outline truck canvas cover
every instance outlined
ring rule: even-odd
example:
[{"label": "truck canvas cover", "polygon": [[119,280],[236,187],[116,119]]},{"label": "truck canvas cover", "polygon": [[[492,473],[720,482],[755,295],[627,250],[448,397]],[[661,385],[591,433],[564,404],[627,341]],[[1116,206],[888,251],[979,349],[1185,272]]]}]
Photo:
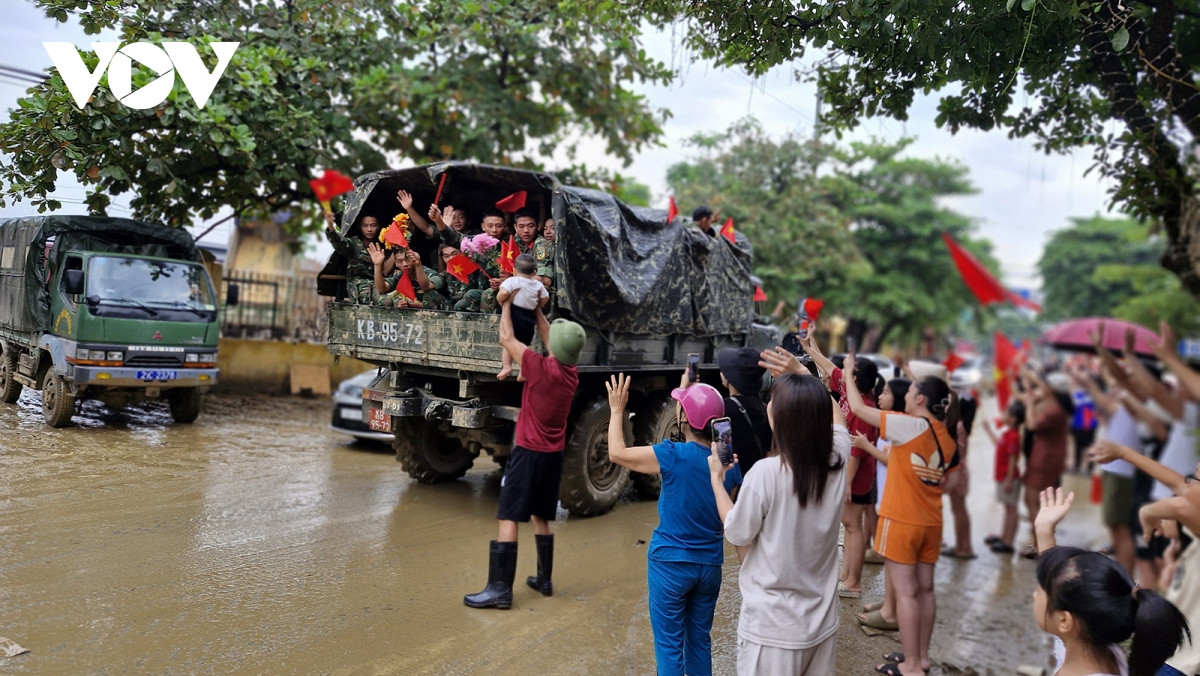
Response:
[{"label": "truck canvas cover", "polygon": [[128,219],[71,215],[0,219],[0,308],[0,316],[9,328],[25,331],[42,331],[50,328],[50,293],[46,281],[54,271],[47,259],[46,242],[54,237],[53,256],[65,251],[111,252],[195,261],[199,258],[193,238],[186,230]]},{"label": "truck canvas cover", "polygon": [[402,210],[395,197],[400,188],[412,193],[417,204],[432,204],[444,175],[440,203],[462,205],[475,214],[508,195],[524,189],[530,196],[529,206],[537,207],[536,195],[550,196],[549,212],[556,221],[556,258],[558,307],[579,322],[604,330],[634,334],[710,336],[747,333],[753,318],[750,244],[739,234],[736,246],[722,236],[710,236],[680,219],[667,223],[665,210],[626,206],[606,192],[562,185],[551,175],[532,171],[453,161],[400,170],[386,170],[358,177],[354,192],[349,195],[340,230],[345,233],[363,211],[376,216],[385,224]]}]

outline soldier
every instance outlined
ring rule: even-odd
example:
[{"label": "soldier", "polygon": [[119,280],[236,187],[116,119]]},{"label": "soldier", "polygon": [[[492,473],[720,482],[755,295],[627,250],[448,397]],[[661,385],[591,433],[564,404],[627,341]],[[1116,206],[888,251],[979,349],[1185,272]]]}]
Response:
[{"label": "soldier", "polygon": [[714,215],[713,211],[705,205],[700,205],[694,209],[692,216],[693,220],[702,232],[712,237],[716,237],[718,233],[712,226]]},{"label": "soldier", "polygon": [[538,265],[536,276],[550,291],[553,287],[554,279],[554,264],[556,227],[553,219],[546,219],[542,236],[537,239],[534,244],[534,255]]},{"label": "soldier", "polygon": [[421,258],[423,264],[430,267],[436,266],[437,253],[440,249],[441,242],[457,245],[461,238],[459,231],[448,225],[449,218],[443,220],[434,216],[436,205],[431,205],[429,212],[430,220],[426,220],[416,209],[412,195],[403,189],[397,192],[397,200],[408,215],[415,228],[409,234],[409,248],[417,252]]},{"label": "soldier", "polygon": [[533,250],[537,236],[536,216],[532,210],[523,209],[517,213],[514,226],[515,232],[515,242],[517,246],[517,255],[524,254],[533,254]]},{"label": "soldier", "polygon": [[[481,293],[480,310],[485,313],[493,313],[497,311],[498,305],[495,300],[495,295],[504,279],[511,275],[501,270],[496,256],[492,256],[487,260],[477,260],[489,275],[489,288]],[[505,236],[505,214],[497,209],[493,208],[485,212],[482,222],[482,226],[484,233],[499,240]]]},{"label": "soldier", "polygon": [[[373,281],[374,276],[372,257],[368,250],[368,243],[379,245],[378,236],[381,229],[378,219],[374,216],[362,214],[351,230],[358,229],[358,235],[344,236],[335,229],[335,216],[331,213],[325,213],[327,225],[325,231],[328,240],[335,250],[344,255],[348,260],[346,273],[347,281],[347,292],[354,303],[372,303],[377,299]],[[391,274],[396,264],[389,257],[382,262],[384,276]]]},{"label": "soldier", "polygon": [[[423,265],[419,255],[410,249],[402,249],[396,256],[401,260],[395,271],[386,277],[382,274],[382,264],[387,255],[379,246],[372,245],[370,249],[372,260],[375,265],[374,284],[381,303],[401,307],[444,310],[450,309],[450,305],[437,289],[444,284],[442,276],[434,270]],[[406,269],[416,297],[415,300],[406,297],[395,288]]]},{"label": "soldier", "polygon": [[[452,304],[454,311],[479,312],[483,291],[490,288],[487,277],[480,270],[470,273],[465,283],[454,276],[447,273],[441,275],[443,285],[437,289],[444,297],[448,304]],[[462,251],[443,242],[440,257],[443,273],[447,262],[460,255]]]}]

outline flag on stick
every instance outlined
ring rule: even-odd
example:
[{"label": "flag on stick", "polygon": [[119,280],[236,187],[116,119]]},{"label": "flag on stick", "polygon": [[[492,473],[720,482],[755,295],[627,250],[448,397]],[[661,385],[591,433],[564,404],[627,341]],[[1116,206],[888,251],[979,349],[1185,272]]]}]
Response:
[{"label": "flag on stick", "polygon": [[518,191],[500,200],[495,204],[496,208],[506,213],[516,212],[524,207],[526,203],[527,195],[526,191]]},{"label": "flag on stick", "polygon": [[440,177],[439,181],[433,204],[436,205],[440,203],[440,199],[445,185],[448,174],[444,173]]},{"label": "flag on stick", "polygon": [[1020,362],[1020,355],[1016,346],[1003,334],[995,331],[994,338],[994,376],[997,399],[1000,410],[1004,411],[1007,407],[1011,395],[1012,387],[1010,372],[1015,365]]},{"label": "flag on stick", "polygon": [[326,213],[331,213],[330,199],[354,190],[353,180],[335,170],[326,169],[319,179],[309,180],[310,187]]},{"label": "flag on stick", "polygon": [[992,274],[989,270],[978,261],[971,253],[964,249],[947,233],[943,232],[941,237],[949,249],[955,265],[968,288],[984,306],[992,303],[1008,301],[1010,294]]},{"label": "flag on stick", "polygon": [[416,301],[416,293],[412,283],[408,275],[408,270],[404,269],[396,285],[396,291],[401,295],[412,301]]},{"label": "flag on stick", "polygon": [[752,300],[755,302],[767,301],[769,297],[765,293],[761,286],[756,286],[754,295]]},{"label": "flag on stick", "polygon": [[943,365],[946,369],[948,373],[952,373],[956,369],[964,363],[964,360],[952,351],[950,351],[943,363]]},{"label": "flag on stick", "polygon": [[477,263],[465,255],[460,253],[446,262],[446,272],[465,284],[468,280],[469,275],[476,271],[481,269]]},{"label": "flag on stick", "polygon": [[667,223],[669,224],[675,220],[679,213],[673,196],[669,197],[669,206],[667,216]]},{"label": "flag on stick", "polygon": [[734,221],[732,217],[729,217],[723,225],[720,231],[721,235],[732,244],[736,245],[736,236],[734,226]]}]

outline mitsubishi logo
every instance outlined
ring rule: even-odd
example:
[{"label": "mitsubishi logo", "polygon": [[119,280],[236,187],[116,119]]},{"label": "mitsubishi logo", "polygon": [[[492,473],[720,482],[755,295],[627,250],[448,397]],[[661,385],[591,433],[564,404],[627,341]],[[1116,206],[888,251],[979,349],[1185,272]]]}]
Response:
[{"label": "mitsubishi logo", "polygon": [[161,331],[156,331],[156,332],[152,338],[154,340],[163,340],[163,338],[161,334]]}]

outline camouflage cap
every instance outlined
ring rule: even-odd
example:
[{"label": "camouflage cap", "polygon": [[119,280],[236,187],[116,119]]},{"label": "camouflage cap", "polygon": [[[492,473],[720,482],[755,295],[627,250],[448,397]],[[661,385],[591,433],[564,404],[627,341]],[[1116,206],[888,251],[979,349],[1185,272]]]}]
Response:
[{"label": "camouflage cap", "polygon": [[553,357],[562,364],[573,365],[577,363],[586,340],[586,335],[582,326],[575,322],[563,319],[557,319],[550,325],[550,347]]}]

